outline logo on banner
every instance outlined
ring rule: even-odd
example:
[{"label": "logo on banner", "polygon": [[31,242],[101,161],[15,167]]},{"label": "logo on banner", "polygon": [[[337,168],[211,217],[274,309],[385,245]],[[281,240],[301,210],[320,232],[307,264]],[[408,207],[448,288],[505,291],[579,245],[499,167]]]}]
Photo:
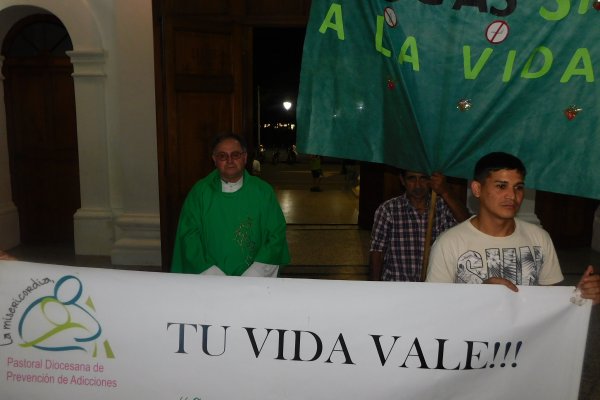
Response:
[{"label": "logo on banner", "polygon": [[[96,309],[91,297],[84,292],[84,286],[80,279],[72,275],[66,275],[55,282],[49,278],[37,279],[31,279],[32,284],[23,289],[18,295],[13,298],[7,313],[3,317],[3,339],[0,345],[5,346],[17,342],[18,346],[52,352],[83,351],[95,358],[104,354],[106,358],[115,358],[114,354],[108,340],[101,341],[102,327],[95,315]],[[38,295],[41,289],[54,283],[51,295]],[[27,300],[32,301],[26,305]]]}]

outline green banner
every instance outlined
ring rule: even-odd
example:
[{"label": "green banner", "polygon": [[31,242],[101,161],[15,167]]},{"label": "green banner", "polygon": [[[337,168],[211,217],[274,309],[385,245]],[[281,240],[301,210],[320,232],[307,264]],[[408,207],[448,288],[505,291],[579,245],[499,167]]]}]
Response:
[{"label": "green banner", "polygon": [[297,112],[298,147],[301,152],[381,163],[426,172],[440,171],[449,176],[470,178],[474,164],[480,156],[492,151],[505,151],[519,156],[528,168],[527,187],[600,199],[600,87],[594,77],[600,70],[600,0],[312,0],[312,8],[305,41]]}]

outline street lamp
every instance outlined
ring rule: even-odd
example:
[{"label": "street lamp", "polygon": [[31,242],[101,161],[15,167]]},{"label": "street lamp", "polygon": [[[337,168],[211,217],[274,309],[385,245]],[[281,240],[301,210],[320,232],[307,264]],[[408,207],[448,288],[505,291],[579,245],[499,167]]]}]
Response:
[{"label": "street lamp", "polygon": [[292,103],[289,101],[284,101],[283,104],[284,109],[287,111],[289,111],[292,106]]}]

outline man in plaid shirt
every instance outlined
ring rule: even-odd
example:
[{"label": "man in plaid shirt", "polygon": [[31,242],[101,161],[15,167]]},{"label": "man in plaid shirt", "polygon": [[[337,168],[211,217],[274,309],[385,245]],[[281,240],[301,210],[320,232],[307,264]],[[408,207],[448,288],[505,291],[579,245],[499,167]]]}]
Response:
[{"label": "man in plaid shirt", "polygon": [[383,203],[376,210],[372,232],[372,241],[370,251],[370,280],[405,281],[420,281],[425,240],[430,200],[430,189],[434,190],[440,198],[436,203],[436,212],[432,235],[432,241],[444,231],[469,217],[469,213],[464,204],[454,197],[449,189],[444,176],[436,172],[431,176],[412,171],[401,171],[399,178],[406,189],[404,194]]}]

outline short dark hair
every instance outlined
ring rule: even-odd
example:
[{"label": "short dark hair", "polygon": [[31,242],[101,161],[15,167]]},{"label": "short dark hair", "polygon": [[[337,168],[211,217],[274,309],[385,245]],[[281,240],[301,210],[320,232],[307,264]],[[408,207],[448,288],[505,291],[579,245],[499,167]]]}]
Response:
[{"label": "short dark hair", "polygon": [[397,169],[398,175],[399,175],[403,178],[405,178],[407,173],[409,172],[413,173],[417,173],[422,174],[427,176],[430,175],[424,172],[420,172],[415,170],[411,170],[400,168]]},{"label": "short dark hair", "polygon": [[488,176],[493,172],[506,169],[507,170],[517,170],[525,179],[526,173],[526,168],[520,159],[510,154],[502,152],[492,152],[480,158],[475,166],[473,180],[483,183]]},{"label": "short dark hair", "polygon": [[235,140],[239,142],[242,149],[245,153],[247,150],[247,144],[245,138],[238,134],[229,132],[227,133],[223,133],[219,134],[214,138],[212,143],[211,152],[213,153],[218,145],[222,142],[226,140],[231,139]]}]

